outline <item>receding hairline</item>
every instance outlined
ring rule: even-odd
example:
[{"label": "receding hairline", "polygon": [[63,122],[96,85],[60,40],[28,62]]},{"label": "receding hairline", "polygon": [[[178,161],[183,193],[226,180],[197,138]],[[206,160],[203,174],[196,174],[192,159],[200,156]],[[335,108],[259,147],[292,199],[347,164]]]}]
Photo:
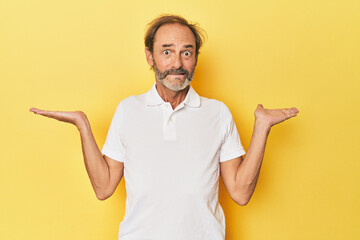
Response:
[{"label": "receding hairline", "polygon": [[[196,38],[193,32],[190,27],[181,23],[176,22],[172,22],[170,23],[166,23],[161,25],[156,31],[154,35],[153,42],[154,45],[156,41],[156,37],[160,29],[165,26],[173,25],[177,25],[182,26],[186,28],[190,31],[191,35],[193,38],[194,45],[191,43],[185,45],[184,47],[187,48],[192,48],[196,49]],[[162,45],[162,47],[169,47],[173,45],[173,44],[169,42]]]}]

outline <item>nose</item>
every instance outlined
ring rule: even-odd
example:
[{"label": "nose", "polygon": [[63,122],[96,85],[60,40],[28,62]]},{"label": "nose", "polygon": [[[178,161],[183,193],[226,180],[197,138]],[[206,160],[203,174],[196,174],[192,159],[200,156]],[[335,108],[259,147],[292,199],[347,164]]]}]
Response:
[{"label": "nose", "polygon": [[177,69],[181,67],[182,67],[183,64],[182,63],[181,55],[179,54],[174,54],[174,56],[172,60],[172,68]]}]

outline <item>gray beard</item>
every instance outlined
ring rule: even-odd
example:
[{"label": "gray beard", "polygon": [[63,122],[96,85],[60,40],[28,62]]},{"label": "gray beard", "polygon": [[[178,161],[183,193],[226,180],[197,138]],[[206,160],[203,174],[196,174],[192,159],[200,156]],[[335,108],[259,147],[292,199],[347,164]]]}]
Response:
[{"label": "gray beard", "polygon": [[158,79],[161,84],[162,84],[169,89],[173,91],[180,91],[184,89],[189,86],[192,80],[188,78],[186,78],[184,82],[179,84],[176,84],[172,83],[165,78],[166,79]]},{"label": "gray beard", "polygon": [[[181,68],[177,69],[172,69],[162,72],[157,68],[155,62],[154,64],[154,70],[156,79],[163,85],[167,88],[173,91],[180,91],[184,89],[189,86],[193,78],[195,68],[190,74],[187,70]],[[166,79],[166,76],[172,73],[185,74],[186,76],[185,82],[176,84]]]}]

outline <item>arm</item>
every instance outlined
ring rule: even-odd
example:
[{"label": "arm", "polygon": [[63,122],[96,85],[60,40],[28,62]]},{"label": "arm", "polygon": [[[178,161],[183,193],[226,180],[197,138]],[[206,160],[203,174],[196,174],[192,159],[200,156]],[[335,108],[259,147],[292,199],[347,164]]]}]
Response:
[{"label": "arm", "polygon": [[81,111],[71,112],[49,111],[41,110],[33,108],[29,111],[48,117],[73,124],[77,127],[80,133],[83,155],[86,169],[90,179],[93,188],[99,200],[104,200],[111,196],[115,190],[123,175],[123,170],[124,166],[122,162],[119,162],[105,156],[103,156],[96,143],[88,120],[85,114]]},{"label": "arm", "polygon": [[220,163],[221,174],[224,184],[232,199],[239,205],[246,205],[249,201],[255,189],[263,159],[268,135],[272,126],[295,116],[299,112],[296,108],[282,109],[264,109],[260,103],[255,112],[255,120],[253,134],[250,143],[249,148],[244,160],[240,157]]}]

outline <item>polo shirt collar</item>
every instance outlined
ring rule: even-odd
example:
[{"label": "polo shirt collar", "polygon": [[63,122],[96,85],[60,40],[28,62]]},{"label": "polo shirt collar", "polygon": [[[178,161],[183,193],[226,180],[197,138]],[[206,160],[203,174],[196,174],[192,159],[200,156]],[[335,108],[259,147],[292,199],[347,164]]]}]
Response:
[{"label": "polo shirt collar", "polygon": [[[153,87],[147,92],[145,102],[147,106],[155,106],[160,105],[164,103],[164,100],[161,98],[156,89],[156,83],[154,83]],[[188,92],[183,102],[186,106],[197,108],[195,107],[200,107],[200,97],[192,87],[191,84]]]}]

